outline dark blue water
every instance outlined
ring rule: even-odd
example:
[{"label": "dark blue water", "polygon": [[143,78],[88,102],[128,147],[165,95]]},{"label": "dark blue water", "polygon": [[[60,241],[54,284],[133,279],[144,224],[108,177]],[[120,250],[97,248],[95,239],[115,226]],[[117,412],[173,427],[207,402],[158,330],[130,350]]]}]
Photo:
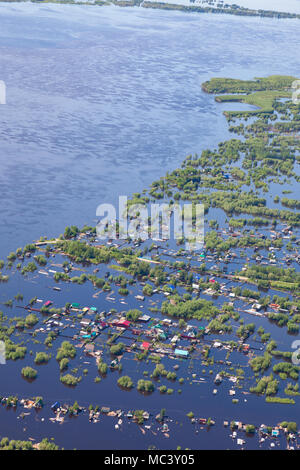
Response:
[{"label": "dark blue water", "polygon": [[[228,76],[243,78],[273,74],[300,75],[296,59],[298,22],[241,18],[212,15],[197,15],[130,8],[17,4],[0,4],[0,78],[7,84],[7,104],[0,107],[0,177],[2,222],[0,226],[1,256],[41,235],[58,235],[69,224],[93,223],[98,203],[116,201],[118,195],[139,191],[169,170],[176,168],[187,154],[214,147],[221,141],[231,137],[222,110],[234,108],[232,104],[216,104],[213,97],[201,92],[201,83],[213,76]],[[230,382],[225,382],[217,397],[212,396],[213,382],[190,386],[191,372],[208,376],[208,370],[219,371],[219,366],[206,367],[205,375],[196,360],[189,371],[182,363],[178,375],[187,378],[182,395],[178,394],[179,384],[165,383],[176,390],[172,396],[160,396],[157,390],[152,396],[144,397],[136,389],[126,393],[117,388],[118,371],[111,373],[99,384],[93,384],[97,371],[94,360],[87,366],[89,373],[74,390],[60,384],[58,366],[54,358],[45,366],[39,366],[39,376],[33,385],[21,378],[20,369],[25,365],[34,365],[34,356],[27,355],[26,359],[1,368],[1,393],[23,396],[43,395],[48,406],[39,414],[34,413],[22,420],[11,410],[0,409],[0,434],[16,438],[54,436],[59,445],[71,448],[128,448],[133,441],[136,448],[152,445],[162,448],[190,447],[198,448],[234,447],[228,432],[223,434],[222,419],[242,419],[246,422],[273,424],[284,419],[299,420],[296,408],[279,405],[265,406],[264,399],[239,394],[240,404],[234,405],[228,393]],[[71,403],[75,400],[86,406],[91,403],[126,409],[143,408],[156,414],[164,406],[172,418],[170,440],[163,441],[160,433],[143,436],[137,425],[127,423],[121,431],[115,432],[116,419],[102,417],[98,425],[90,425],[86,415],[62,426],[49,422],[49,405],[57,399]],[[24,304],[36,295],[45,300],[51,298],[57,307],[68,301],[100,306],[94,298],[93,286],[62,285],[62,292],[53,291],[54,280],[41,276],[31,275],[25,280],[17,273],[9,284],[1,285],[0,302],[10,299],[19,291],[24,294]],[[218,427],[197,434],[185,415],[191,408],[200,416],[218,418]],[[146,369],[151,374],[155,365],[125,360],[125,373],[138,380]],[[119,306],[120,296],[116,294],[117,302],[100,299],[103,309],[140,307],[132,295],[127,305]],[[279,344],[289,345],[291,340],[282,336],[281,330],[262,319],[257,322],[270,330]],[[80,351],[74,365],[78,365],[80,376],[84,367]],[[31,343],[28,347],[35,352],[45,348]],[[9,315],[22,315],[23,311],[14,308]],[[257,441],[249,441],[246,448],[257,447]],[[144,305],[145,312],[151,305],[147,300]],[[37,339],[43,342],[45,335],[39,334]]]},{"label": "dark blue water", "polygon": [[19,4],[0,5],[0,79],[5,80],[7,88],[7,104],[0,107],[0,185],[1,189],[0,208],[2,219],[0,229],[1,255],[42,235],[55,235],[61,233],[66,225],[73,223],[80,225],[93,222],[98,203],[115,201],[118,194],[130,194],[143,188],[167,171],[176,168],[187,154],[211,147],[229,136],[220,105],[201,91],[201,82],[213,76],[253,77],[276,73],[297,75],[297,44],[298,22],[241,18],[213,15],[184,14],[177,12],[154,11],[137,8]]}]

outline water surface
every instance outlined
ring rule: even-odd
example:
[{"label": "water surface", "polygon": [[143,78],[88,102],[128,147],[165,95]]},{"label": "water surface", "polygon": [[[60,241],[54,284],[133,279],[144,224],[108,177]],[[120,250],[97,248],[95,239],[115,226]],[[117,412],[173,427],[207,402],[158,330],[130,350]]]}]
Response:
[{"label": "water surface", "polygon": [[0,5],[0,78],[7,84],[7,105],[0,108],[0,185],[1,189],[0,208],[2,219],[0,227],[1,255],[45,234],[53,236],[62,232],[67,224],[83,225],[94,221],[96,208],[101,202],[114,202],[119,194],[131,194],[142,189],[167,171],[176,168],[187,154],[214,147],[229,136],[221,105],[216,104],[213,97],[201,92],[201,82],[213,76],[228,76],[248,78],[276,73],[300,75],[296,58],[299,21],[232,17],[227,15],[191,14],[130,8],[17,3]]}]

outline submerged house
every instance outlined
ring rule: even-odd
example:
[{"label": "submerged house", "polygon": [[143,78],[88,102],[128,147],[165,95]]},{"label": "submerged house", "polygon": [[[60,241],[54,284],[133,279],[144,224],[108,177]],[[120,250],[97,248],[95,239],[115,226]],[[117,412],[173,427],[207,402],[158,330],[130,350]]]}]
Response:
[{"label": "submerged house", "polygon": [[176,355],[183,358],[187,358],[189,354],[190,353],[186,350],[184,350],[176,348],[174,352],[175,354]]},{"label": "submerged house", "polygon": [[217,374],[214,380],[215,385],[216,384],[220,384],[222,381],[222,376],[219,374]]},{"label": "submerged house", "polygon": [[143,322],[148,322],[150,320],[150,316],[145,314],[142,315],[142,316],[138,318],[138,321]]},{"label": "submerged house", "polygon": [[126,320],[121,320],[117,322],[115,326],[123,328],[127,328],[125,329],[129,328],[130,324],[130,321]]},{"label": "submerged house", "polygon": [[90,325],[91,321],[92,320],[87,319],[83,319],[80,323],[80,324],[82,327],[86,327]]},{"label": "submerged house", "polygon": [[110,408],[108,407],[102,406],[100,411],[102,412],[100,413],[106,414],[110,412]]},{"label": "submerged house", "polygon": [[79,303],[71,303],[71,308],[74,309],[79,309],[80,307]]}]

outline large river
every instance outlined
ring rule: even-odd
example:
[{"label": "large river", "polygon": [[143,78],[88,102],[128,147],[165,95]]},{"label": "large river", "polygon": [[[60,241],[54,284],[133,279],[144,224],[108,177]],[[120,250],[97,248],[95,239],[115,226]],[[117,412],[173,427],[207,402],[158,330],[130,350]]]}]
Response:
[{"label": "large river", "polygon": [[243,78],[273,74],[299,74],[297,40],[299,24],[298,20],[279,20],[148,10],[141,8],[128,8],[20,3],[1,4],[0,9],[0,79],[5,81],[7,89],[7,105],[0,105],[0,182],[1,194],[0,257],[44,234],[53,236],[61,233],[67,224],[93,223],[97,205],[103,202],[114,202],[118,194],[130,194],[143,188],[168,170],[176,168],[187,154],[211,147],[229,136],[221,105],[215,104],[214,97],[201,92],[201,82],[213,76],[229,76]]},{"label": "large river", "polygon": [[[300,76],[298,61],[299,21],[266,19],[172,12],[131,8],[18,3],[0,5],[0,79],[5,81],[7,89],[7,105],[0,105],[0,208],[2,219],[0,227],[0,259],[12,250],[42,235],[58,235],[69,224],[83,225],[95,221],[97,204],[116,201],[118,194],[130,194],[141,190],[166,172],[176,168],[187,154],[215,147],[220,141],[231,137],[222,110],[233,108],[233,104],[217,104],[212,96],[201,92],[201,83],[213,76],[247,78],[278,74]],[[165,405],[174,420],[170,440],[162,442],[160,435],[143,436],[136,424],[117,434],[110,418],[102,418],[99,427],[92,427],[85,416],[61,426],[51,424],[47,415],[44,421],[33,413],[23,421],[11,410],[1,407],[0,436],[22,439],[54,436],[59,445],[69,448],[130,448],[133,441],[138,449],[154,444],[162,448],[175,448],[178,444],[186,448],[216,448],[216,443],[225,449],[233,446],[228,432],[224,441],[222,420],[234,417],[257,424],[263,421],[270,424],[285,419],[299,421],[297,408],[274,405],[266,406],[254,396],[246,396],[238,407],[228,399],[228,389],[224,387],[217,398],[206,399],[212,396],[211,383],[185,387],[182,401],[177,394],[162,397],[157,393],[146,398],[135,391],[127,394],[116,387],[116,374],[110,373],[99,388],[93,383],[95,370],[73,390],[66,389],[59,381],[59,371],[54,357],[47,367],[40,366],[38,383],[33,385],[23,380],[19,369],[35,356],[28,355],[24,361],[9,362],[9,367],[1,368],[0,393],[23,396],[42,395],[50,404],[54,401],[109,404],[113,408],[158,410]],[[200,415],[218,417],[218,427],[198,435],[192,431],[189,422],[180,427],[188,410],[198,407]],[[84,306],[94,293],[93,286],[83,292],[70,282],[63,293],[52,292],[51,296],[58,306],[74,298]],[[45,300],[50,294],[48,277],[38,281],[33,276],[26,284],[26,301],[36,295]],[[10,299],[25,287],[17,274],[13,281],[3,285],[0,301]],[[126,361],[126,372],[135,378],[142,378],[145,364]],[[284,349],[281,329],[270,325],[272,335]],[[129,307],[137,307],[135,298],[129,298]],[[101,308],[109,309],[112,305],[107,301]],[[40,350],[41,346],[30,344],[29,348]],[[254,439],[247,447],[257,447]],[[22,314],[14,308],[12,315]]]}]

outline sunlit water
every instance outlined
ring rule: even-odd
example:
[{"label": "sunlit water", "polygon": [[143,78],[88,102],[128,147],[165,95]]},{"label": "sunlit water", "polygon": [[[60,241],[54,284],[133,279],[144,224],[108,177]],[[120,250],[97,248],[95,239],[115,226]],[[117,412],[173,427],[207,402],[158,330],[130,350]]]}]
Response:
[{"label": "sunlit water", "polygon": [[[137,8],[16,4],[1,5],[0,9],[0,78],[7,84],[7,104],[0,107],[1,170],[0,175],[2,223],[0,227],[1,256],[43,234],[54,235],[61,233],[67,224],[92,223],[95,218],[96,206],[102,202],[115,202],[119,194],[131,194],[142,189],[167,171],[176,168],[187,154],[215,147],[219,141],[231,137],[222,110],[233,108],[233,104],[217,104],[212,96],[201,92],[201,83],[214,75],[247,78],[279,73],[300,76],[296,56],[298,20],[268,20],[145,10]],[[95,364],[87,377],[74,389],[68,389],[60,383],[58,366],[54,357],[47,366],[39,366],[39,378],[33,386],[21,378],[20,369],[25,365],[33,365],[34,356],[27,355],[24,361],[11,362],[1,368],[1,393],[23,396],[41,395],[47,398],[47,407],[38,417],[33,414],[23,420],[1,406],[0,434],[16,438],[54,436],[59,445],[72,448],[122,448],[155,446],[162,448],[181,447],[198,448],[233,447],[232,441],[222,427],[223,419],[242,419],[246,422],[273,424],[274,420],[299,419],[293,407],[267,406],[252,395],[237,406],[229,399],[227,383],[214,398],[212,381],[196,386],[185,385],[183,395],[160,396],[158,392],[146,398],[134,390],[129,393],[120,391],[116,384],[118,373],[112,373],[98,385],[94,385]],[[160,434],[143,436],[135,423],[116,433],[113,420],[102,417],[99,425],[90,425],[86,415],[60,426],[49,423],[49,405],[57,400],[72,402],[76,400],[87,407],[91,403],[126,409],[142,408],[156,413],[165,406],[173,419],[170,440],[163,440]],[[93,286],[83,290],[74,285],[63,286],[63,293],[49,291],[50,280],[30,276],[24,293],[23,281],[18,273],[8,284],[2,284],[0,302],[13,297],[19,289],[25,294],[26,300],[38,294],[44,300],[50,295],[56,305],[62,305],[67,301],[90,302],[94,291]],[[218,425],[209,432],[194,433],[185,416],[190,409],[196,409],[200,416],[218,418]],[[151,372],[153,365],[126,361],[126,372],[135,379],[141,378],[145,368]],[[268,326],[273,336],[282,347],[282,331],[274,326]],[[140,306],[132,295],[126,308]],[[251,439],[246,448],[257,447],[257,441]],[[113,305],[107,301],[100,307],[108,310]],[[30,347],[38,351],[42,347],[31,343]],[[147,299],[144,310],[151,306]],[[11,315],[22,314],[12,309]],[[179,373],[185,375],[183,365]],[[194,366],[200,372],[196,360]]]},{"label": "sunlit water", "polygon": [[177,167],[186,155],[215,145],[229,136],[221,105],[215,104],[214,97],[201,92],[201,82],[213,76],[229,76],[247,78],[275,73],[298,74],[297,43],[298,21],[284,20],[253,19],[203,14],[188,14],[132,8],[58,5],[36,5],[25,4],[0,5],[0,78],[7,83],[7,104],[0,107],[0,181],[1,193],[0,206],[2,221],[0,228],[1,255],[42,235],[55,235],[61,233],[66,225],[73,223],[80,225],[94,222],[97,204],[115,201],[118,194],[129,194],[142,189],[164,173]]}]

